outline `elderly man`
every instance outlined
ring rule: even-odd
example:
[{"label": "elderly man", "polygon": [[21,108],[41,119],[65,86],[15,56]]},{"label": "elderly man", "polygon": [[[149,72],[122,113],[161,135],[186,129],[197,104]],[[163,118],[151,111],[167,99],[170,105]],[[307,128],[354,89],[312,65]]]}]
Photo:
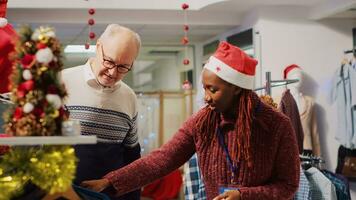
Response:
[{"label": "elderly man", "polygon": [[[79,160],[76,176],[75,183],[79,184],[85,180],[96,179],[100,178],[109,172],[115,169],[120,168],[132,162],[140,157],[140,147],[138,142],[137,129],[137,101],[136,96],[132,89],[122,81],[125,75],[131,70],[134,61],[138,55],[141,44],[139,35],[128,28],[115,24],[110,24],[97,41],[96,46],[96,56],[88,60],[86,64],[79,66],[63,70],[62,75],[62,79],[67,89],[69,97],[66,103],[67,108],[70,113],[70,118],[81,121],[81,135],[96,135],[98,139],[98,144],[94,145],[79,145],[75,147],[76,153]],[[140,194],[139,190],[130,193],[124,196],[117,197],[110,196],[110,189],[109,187],[104,193],[108,194],[112,199],[139,199]]]}]

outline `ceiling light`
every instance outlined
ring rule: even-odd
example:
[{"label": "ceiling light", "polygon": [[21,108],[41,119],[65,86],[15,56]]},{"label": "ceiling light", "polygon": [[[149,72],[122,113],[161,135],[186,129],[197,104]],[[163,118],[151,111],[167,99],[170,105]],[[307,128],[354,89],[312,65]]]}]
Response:
[{"label": "ceiling light", "polygon": [[83,45],[67,45],[64,50],[64,53],[95,53],[96,45],[90,45],[89,49],[85,49],[85,46]]}]

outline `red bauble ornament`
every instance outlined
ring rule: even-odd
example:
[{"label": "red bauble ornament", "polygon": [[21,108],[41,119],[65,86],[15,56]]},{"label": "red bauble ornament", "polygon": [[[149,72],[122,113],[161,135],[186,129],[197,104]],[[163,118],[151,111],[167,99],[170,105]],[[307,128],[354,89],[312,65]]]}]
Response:
[{"label": "red bauble ornament", "polygon": [[16,120],[20,119],[23,115],[23,111],[21,107],[17,107],[14,112],[13,119]]},{"label": "red bauble ornament", "polygon": [[43,49],[47,47],[47,45],[42,43],[37,43],[36,46],[37,49]]},{"label": "red bauble ornament", "polygon": [[189,26],[188,25],[184,25],[184,30],[187,31],[189,30]]},{"label": "red bauble ornament", "polygon": [[189,41],[188,37],[184,36],[186,37],[183,37],[181,42],[182,42],[183,45],[187,45],[189,42]]},{"label": "red bauble ornament", "polygon": [[36,107],[35,109],[34,107],[33,113],[35,116],[40,117],[44,117],[45,114],[42,108],[40,107]]},{"label": "red bauble ornament", "polygon": [[47,88],[47,93],[50,94],[58,94],[58,90],[56,86],[54,85],[49,85]]},{"label": "red bauble ornament", "polygon": [[90,44],[89,43],[85,43],[85,49],[89,49],[90,48]]},{"label": "red bauble ornament", "polygon": [[34,88],[34,81],[33,80],[29,80],[24,82],[19,86],[22,87],[27,91],[32,91]]},{"label": "red bauble ornament", "polygon": [[183,4],[182,5],[182,9],[185,10],[189,8],[189,5],[185,3]]},{"label": "red bauble ornament", "polygon": [[89,35],[89,37],[90,39],[94,39],[96,36],[94,32],[90,32]]},{"label": "red bauble ornament", "polygon": [[95,20],[93,19],[89,19],[88,22],[89,25],[94,25],[95,24]]},{"label": "red bauble ornament", "polygon": [[95,9],[92,8],[88,10],[88,12],[90,15],[94,15],[95,13]]},{"label": "red bauble ornament", "polygon": [[21,64],[22,64],[24,69],[28,69],[32,67],[32,66],[35,62],[35,58],[34,56],[30,54],[26,54],[21,60]]},{"label": "red bauble ornament", "polygon": [[191,89],[192,87],[191,83],[187,80],[185,80],[182,85],[182,89],[187,90]]},{"label": "red bauble ornament", "polygon": [[189,65],[190,62],[189,59],[184,59],[183,62],[184,65]]}]

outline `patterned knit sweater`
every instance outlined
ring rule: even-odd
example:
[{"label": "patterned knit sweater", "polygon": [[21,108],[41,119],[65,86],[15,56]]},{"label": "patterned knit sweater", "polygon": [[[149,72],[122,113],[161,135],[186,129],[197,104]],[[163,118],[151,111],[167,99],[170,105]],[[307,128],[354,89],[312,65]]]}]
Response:
[{"label": "patterned knit sweater", "polygon": [[[251,139],[252,159],[253,165],[248,169],[247,162],[241,161],[239,165],[237,176],[238,185],[234,186],[239,188],[241,192],[243,200],[247,200],[254,199],[258,200],[265,199],[282,200],[292,199],[298,187],[299,179],[299,168],[300,170],[297,142],[289,119],[284,115],[274,110],[260,101],[256,94],[254,95],[253,104],[259,106],[253,121]],[[194,152],[198,152],[199,166],[201,170],[206,188],[207,199],[212,199],[218,195],[218,187],[223,184],[226,185],[230,183],[231,178],[231,174],[227,160],[223,149],[219,144],[218,140],[214,140],[208,147],[202,145],[203,140],[196,127],[198,113],[187,120],[170,141],[157,150],[125,167],[109,173],[105,176],[117,190],[118,196],[131,191],[151,182],[156,179],[165,175],[182,165],[192,156]],[[224,135],[229,150],[236,148],[237,142],[237,136],[233,130],[236,119],[227,119],[221,116],[221,121],[219,125]]]}]

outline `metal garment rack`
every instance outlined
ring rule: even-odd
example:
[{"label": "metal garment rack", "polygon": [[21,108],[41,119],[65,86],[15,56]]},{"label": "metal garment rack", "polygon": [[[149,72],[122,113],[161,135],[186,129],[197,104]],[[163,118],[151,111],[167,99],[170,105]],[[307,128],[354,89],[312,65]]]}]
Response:
[{"label": "metal garment rack", "polygon": [[10,98],[9,93],[4,93],[6,94],[0,94],[0,103],[7,104],[13,104]]},{"label": "metal garment rack", "polygon": [[263,87],[261,87],[254,89],[254,91],[265,90],[267,95],[271,95],[271,91],[272,87],[276,87],[283,86],[290,84],[295,83],[299,81],[298,79],[294,79],[276,80],[271,80],[271,72],[266,72],[266,85]]},{"label": "metal garment rack", "polygon": [[344,51],[344,55],[345,54],[353,53],[355,56],[356,52],[356,48],[353,49]]}]

